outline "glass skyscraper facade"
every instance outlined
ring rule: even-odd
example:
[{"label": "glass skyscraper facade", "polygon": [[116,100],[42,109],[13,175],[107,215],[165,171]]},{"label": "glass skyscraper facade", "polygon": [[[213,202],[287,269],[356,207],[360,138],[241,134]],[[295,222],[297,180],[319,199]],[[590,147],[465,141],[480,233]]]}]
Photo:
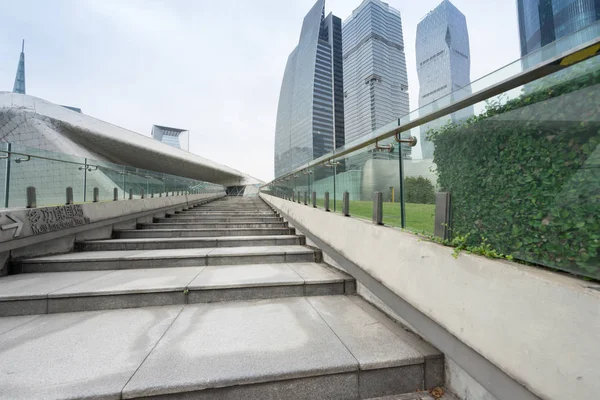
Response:
[{"label": "glass skyscraper facade", "polygon": [[[470,61],[469,38],[465,16],[449,0],[445,0],[425,16],[417,26],[416,49],[417,72],[419,81],[419,107],[435,102],[439,99],[452,93],[453,101],[470,94],[469,90],[462,87],[470,85]],[[442,125],[451,119],[457,121],[465,119],[473,114],[472,109],[469,108],[453,114],[445,121],[439,119],[434,123],[427,124],[421,127],[420,134],[420,140],[423,159],[433,158],[433,144],[426,139],[427,131]]]},{"label": "glass skyscraper facade", "polygon": [[409,112],[408,83],[400,12],[379,0],[365,0],[343,24],[343,29],[344,113],[346,143],[349,143],[385,125]]},{"label": "glass skyscraper facade", "polygon": [[517,0],[520,36],[521,54],[524,56],[554,41],[579,30],[591,24],[600,19],[600,0]]},{"label": "glass skyscraper facade", "polygon": [[283,175],[308,162],[344,145],[344,110],[342,62],[342,37],[341,20],[330,13],[326,18],[324,12],[325,0],[318,0],[304,18],[299,42],[288,58],[281,87],[277,115],[275,139],[275,177]]}]

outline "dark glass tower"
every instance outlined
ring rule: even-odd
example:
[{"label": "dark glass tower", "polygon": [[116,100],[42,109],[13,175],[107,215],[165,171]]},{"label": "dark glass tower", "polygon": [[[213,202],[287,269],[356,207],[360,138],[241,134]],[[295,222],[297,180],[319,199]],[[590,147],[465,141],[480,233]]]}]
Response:
[{"label": "dark glass tower", "polygon": [[600,19],[600,0],[517,0],[520,36],[521,55],[524,56],[554,41],[579,30],[591,24]]},{"label": "dark glass tower", "polygon": [[308,162],[344,145],[343,73],[341,20],[331,14],[325,17],[324,10],[325,0],[318,0],[305,17],[303,24],[299,42],[288,58],[281,88],[278,107],[275,138],[275,177],[285,174]]}]

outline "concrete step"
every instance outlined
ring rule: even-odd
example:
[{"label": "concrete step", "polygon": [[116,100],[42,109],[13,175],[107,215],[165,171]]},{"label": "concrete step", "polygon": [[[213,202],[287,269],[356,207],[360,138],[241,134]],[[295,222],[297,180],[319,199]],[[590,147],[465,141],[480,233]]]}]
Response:
[{"label": "concrete step", "polygon": [[272,235],[295,235],[295,228],[283,227],[285,228],[240,228],[218,229],[166,229],[122,230],[114,230],[112,235],[116,238],[150,238],[173,237],[211,237],[234,236],[249,236]]},{"label": "concrete step", "polygon": [[274,211],[268,208],[249,208],[233,207],[229,208],[223,207],[199,207],[193,211],[204,212],[235,212],[264,213],[269,212],[274,214]]},{"label": "concrete step", "polygon": [[208,203],[210,204],[203,205],[197,208],[199,210],[213,209],[214,210],[222,210],[241,211],[252,210],[273,211],[270,207],[266,205],[234,205],[220,204]]},{"label": "concrete step", "polygon": [[288,227],[288,223],[281,221],[282,222],[264,223],[232,223],[204,222],[196,222],[192,223],[184,222],[174,222],[148,223],[138,224],[138,228],[143,229],[202,229],[200,228],[209,229],[221,229],[244,228],[248,229],[251,228],[283,228]]},{"label": "concrete step", "polygon": [[231,211],[227,212],[223,211],[184,211],[180,212],[175,212],[175,214],[167,214],[170,215],[175,215],[198,216],[207,216],[224,217],[247,216],[251,217],[262,216],[277,216],[277,214],[271,211],[264,212],[238,211]]},{"label": "concrete step", "polygon": [[29,273],[0,278],[0,316],[7,316],[86,311],[107,309],[128,308],[181,304],[291,297],[351,294],[355,289],[355,281],[349,276],[323,264],[311,263],[261,264],[193,267],[63,272]]},{"label": "concrete step", "polygon": [[109,251],[78,252],[20,260],[14,264],[14,273],[53,272],[78,271],[108,270],[172,267],[184,267],[270,263],[301,262],[321,262],[321,252],[303,246],[291,245],[289,246],[268,246],[180,249],[150,250],[131,250]]},{"label": "concrete step", "polygon": [[200,223],[272,223],[283,222],[282,218],[277,216],[263,217],[225,217],[203,216],[176,215],[163,218],[155,218],[153,222],[162,223],[178,222],[193,223],[197,222]]},{"label": "concrete step", "polygon": [[6,317],[0,319],[0,376],[11,377],[0,381],[0,397],[8,399],[75,398],[79,399],[108,398],[136,399],[157,396],[162,398],[249,399],[364,399],[411,392],[425,388],[429,377],[444,373],[436,367],[444,361],[441,354],[391,322],[379,312],[371,310],[358,297],[341,295],[228,302],[54,314],[28,317]]},{"label": "concrete step", "polygon": [[242,247],[257,246],[300,245],[305,245],[305,240],[303,236],[287,235],[266,235],[262,236],[233,236],[197,238],[192,237],[188,238],[143,238],[121,239],[97,240],[84,241],[76,243],[76,251],[82,251],[123,250],[148,250],[190,248]]}]

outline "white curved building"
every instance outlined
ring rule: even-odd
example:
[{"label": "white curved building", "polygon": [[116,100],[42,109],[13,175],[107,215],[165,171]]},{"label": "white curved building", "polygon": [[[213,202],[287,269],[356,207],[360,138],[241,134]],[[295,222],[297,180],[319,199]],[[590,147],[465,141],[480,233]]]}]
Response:
[{"label": "white curved building", "polygon": [[134,167],[229,186],[241,186],[262,183],[259,180],[234,169],[182,150],[164,144],[148,136],[137,133],[33,96],[7,92],[0,92],[0,142],[9,143],[33,150],[65,154],[79,158],[86,158]]}]

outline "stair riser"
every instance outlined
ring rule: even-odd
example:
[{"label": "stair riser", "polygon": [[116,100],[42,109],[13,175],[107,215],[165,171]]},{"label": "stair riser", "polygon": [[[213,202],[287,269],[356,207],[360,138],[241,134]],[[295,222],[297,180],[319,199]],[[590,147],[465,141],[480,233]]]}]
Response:
[{"label": "stair riser", "polygon": [[164,242],[140,243],[79,243],[76,247],[77,251],[93,251],[116,250],[146,250],[169,249],[198,248],[233,247],[271,246],[282,245],[303,245],[304,243],[299,237],[286,239],[264,239],[242,240],[220,241],[214,240],[175,242],[174,243]]},{"label": "stair riser", "polygon": [[283,222],[283,219],[279,217],[244,218],[240,217],[225,218],[221,217],[185,216],[171,216],[173,217],[161,218],[155,218],[153,222],[162,223],[181,223],[179,222],[188,223],[274,223]]},{"label": "stair riser", "polygon": [[28,300],[6,301],[0,301],[0,317],[73,312],[103,310],[160,306],[181,304],[204,303],[251,300],[309,296],[344,295],[344,284],[340,282],[333,283],[276,285],[272,286],[211,289],[189,289],[186,295],[184,287],[176,291],[118,294],[111,294],[96,296],[85,295],[72,297],[54,297]]},{"label": "stair riser", "polygon": [[181,258],[157,259],[130,260],[132,259],[120,260],[84,261],[41,263],[25,263],[20,265],[15,272],[29,273],[40,272],[58,272],[77,271],[110,270],[151,268],[185,267],[200,266],[236,265],[249,264],[261,264],[295,262],[320,262],[319,257],[314,253],[301,253],[299,254],[269,254],[230,256],[199,257]]},{"label": "stair riser", "polygon": [[[319,375],[283,380],[274,380],[263,383],[240,385],[197,391],[178,392],[172,395],[161,395],[150,397],[126,397],[153,400],[206,399],[234,400],[241,399],[282,399],[291,400],[324,399],[340,400],[351,399],[371,399],[409,393],[423,390],[424,365],[422,363],[397,367]],[[285,393],[285,396],[273,396],[279,394]]]},{"label": "stair riser", "polygon": [[274,215],[278,215],[272,211],[260,212],[243,212],[233,211],[227,212],[213,211],[215,212],[207,211],[186,211],[182,212],[176,212],[168,215],[203,216],[230,217],[240,216],[247,217],[276,216]]},{"label": "stair riser", "polygon": [[237,205],[222,205],[209,204],[196,208],[199,210],[213,210],[236,211],[257,210],[266,211],[270,211],[271,207],[267,206]]},{"label": "stair riser", "polygon": [[117,231],[113,234],[115,238],[145,238],[190,237],[197,237],[238,236],[250,236],[273,235],[295,235],[295,228],[274,228],[272,229],[250,229],[218,230],[196,231],[172,231],[168,232],[156,231],[152,229],[122,232]]},{"label": "stair riser", "polygon": [[287,222],[267,223],[185,223],[164,223],[142,224],[138,225],[140,229],[228,229],[243,228],[247,229],[258,228],[285,228],[288,226]]},{"label": "stair riser", "polygon": [[274,210],[268,209],[238,208],[224,208],[217,207],[213,208],[199,208],[189,212],[234,212],[257,213],[269,213],[274,214]]}]

